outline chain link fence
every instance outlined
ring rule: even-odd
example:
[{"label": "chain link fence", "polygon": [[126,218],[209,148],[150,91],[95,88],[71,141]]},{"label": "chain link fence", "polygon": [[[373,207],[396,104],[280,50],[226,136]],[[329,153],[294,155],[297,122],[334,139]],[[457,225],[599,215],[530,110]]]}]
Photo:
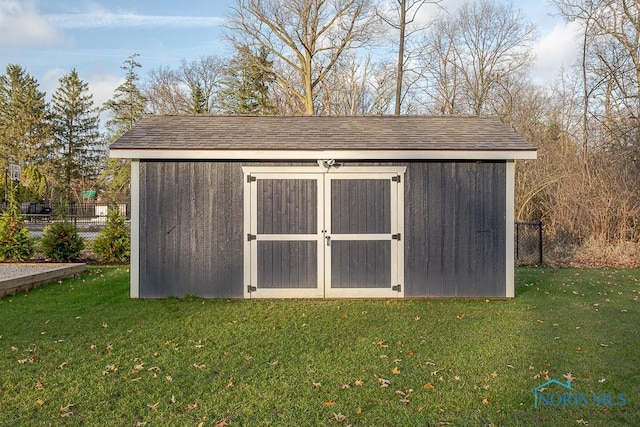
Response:
[{"label": "chain link fence", "polygon": [[535,222],[515,222],[515,256],[516,260],[519,265],[543,265],[543,228],[541,220]]}]

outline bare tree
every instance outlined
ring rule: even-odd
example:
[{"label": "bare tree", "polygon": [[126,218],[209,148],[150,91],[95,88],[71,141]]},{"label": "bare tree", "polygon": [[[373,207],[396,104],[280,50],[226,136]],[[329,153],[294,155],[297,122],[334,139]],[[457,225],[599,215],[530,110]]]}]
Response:
[{"label": "bare tree", "polygon": [[[312,115],[315,111],[315,91],[345,52],[362,46],[369,41],[375,21],[372,6],[372,0],[237,0],[228,24],[229,37],[239,52],[264,49],[280,62],[284,72],[274,74],[275,80],[292,95],[302,102],[305,114]],[[290,73],[284,70],[292,70],[297,77],[293,80],[289,79]]]},{"label": "bare tree", "polygon": [[[185,114],[201,110],[211,113],[217,110],[215,101],[217,92],[222,81],[226,64],[224,59],[216,56],[205,56],[197,60],[188,61],[183,59],[178,69],[171,69],[167,67],[161,67],[150,72],[145,87],[145,95],[153,112],[161,114]],[[194,95],[203,104],[194,109]]]},{"label": "bare tree", "polygon": [[425,30],[429,24],[416,25],[416,18],[422,7],[428,4],[438,5],[442,0],[390,0],[391,7],[387,10],[385,1],[384,7],[377,7],[377,14],[382,20],[386,24],[398,32],[398,37],[397,42],[398,46],[396,72],[395,104],[394,115],[400,115],[403,96],[404,73],[408,63],[413,59],[411,52],[405,52],[405,44],[414,36]]},{"label": "bare tree", "polygon": [[[451,78],[457,79],[455,103],[466,102],[466,112],[478,115],[491,112],[490,103],[494,99],[496,91],[504,90],[505,82],[520,74],[527,72],[533,58],[532,47],[536,37],[536,29],[534,24],[526,23],[520,10],[509,4],[501,4],[486,0],[464,3],[453,15],[443,18],[441,24],[432,29],[433,33],[427,40],[431,43],[426,49],[438,52],[442,55],[434,67],[438,79]],[[440,90],[452,88],[450,82],[440,82]],[[460,111],[444,104],[445,111]],[[455,100],[449,99],[448,104]]]}]

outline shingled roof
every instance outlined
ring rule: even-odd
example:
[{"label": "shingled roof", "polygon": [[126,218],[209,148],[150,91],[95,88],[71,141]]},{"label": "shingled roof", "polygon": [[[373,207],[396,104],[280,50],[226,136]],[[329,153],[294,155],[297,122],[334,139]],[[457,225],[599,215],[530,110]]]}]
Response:
[{"label": "shingled roof", "polygon": [[535,147],[495,117],[459,116],[259,116],[209,115],[147,115],[110,147],[113,157],[126,157],[125,152],[133,150],[139,153],[149,150],[167,150],[232,151],[236,152],[267,151],[358,151],[490,151],[529,152],[528,158],[535,155]]}]

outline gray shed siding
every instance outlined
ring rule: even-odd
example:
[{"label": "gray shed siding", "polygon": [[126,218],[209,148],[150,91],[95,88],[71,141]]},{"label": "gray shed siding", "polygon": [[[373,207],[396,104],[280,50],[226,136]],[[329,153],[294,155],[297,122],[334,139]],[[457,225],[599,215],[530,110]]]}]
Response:
[{"label": "gray shed siding", "polygon": [[156,298],[191,295],[203,297],[242,297],[243,271],[242,172],[238,164],[218,162],[186,162],[140,161],[140,298]]},{"label": "gray shed siding", "polygon": [[[243,228],[243,176],[241,166],[250,163],[209,161],[142,161],[140,165],[140,252],[139,297],[146,298],[193,295],[204,297],[243,297],[243,244],[246,237]],[[426,161],[422,162],[367,163],[357,162],[348,166],[382,165],[407,165],[405,180],[405,297],[505,297],[506,205],[506,165],[504,161],[488,162],[462,161]],[[297,274],[310,274],[305,269]],[[315,162],[306,164],[312,168]]]}]

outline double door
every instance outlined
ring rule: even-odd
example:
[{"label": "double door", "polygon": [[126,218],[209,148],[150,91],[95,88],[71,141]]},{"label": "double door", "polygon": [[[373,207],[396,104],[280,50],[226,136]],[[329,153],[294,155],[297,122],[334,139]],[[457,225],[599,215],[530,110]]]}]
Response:
[{"label": "double door", "polygon": [[245,168],[245,228],[246,232],[245,255],[245,298],[338,298],[343,297],[382,298],[403,296],[403,188],[402,183],[404,168],[372,168],[337,169],[326,171],[303,168],[288,169]]}]

